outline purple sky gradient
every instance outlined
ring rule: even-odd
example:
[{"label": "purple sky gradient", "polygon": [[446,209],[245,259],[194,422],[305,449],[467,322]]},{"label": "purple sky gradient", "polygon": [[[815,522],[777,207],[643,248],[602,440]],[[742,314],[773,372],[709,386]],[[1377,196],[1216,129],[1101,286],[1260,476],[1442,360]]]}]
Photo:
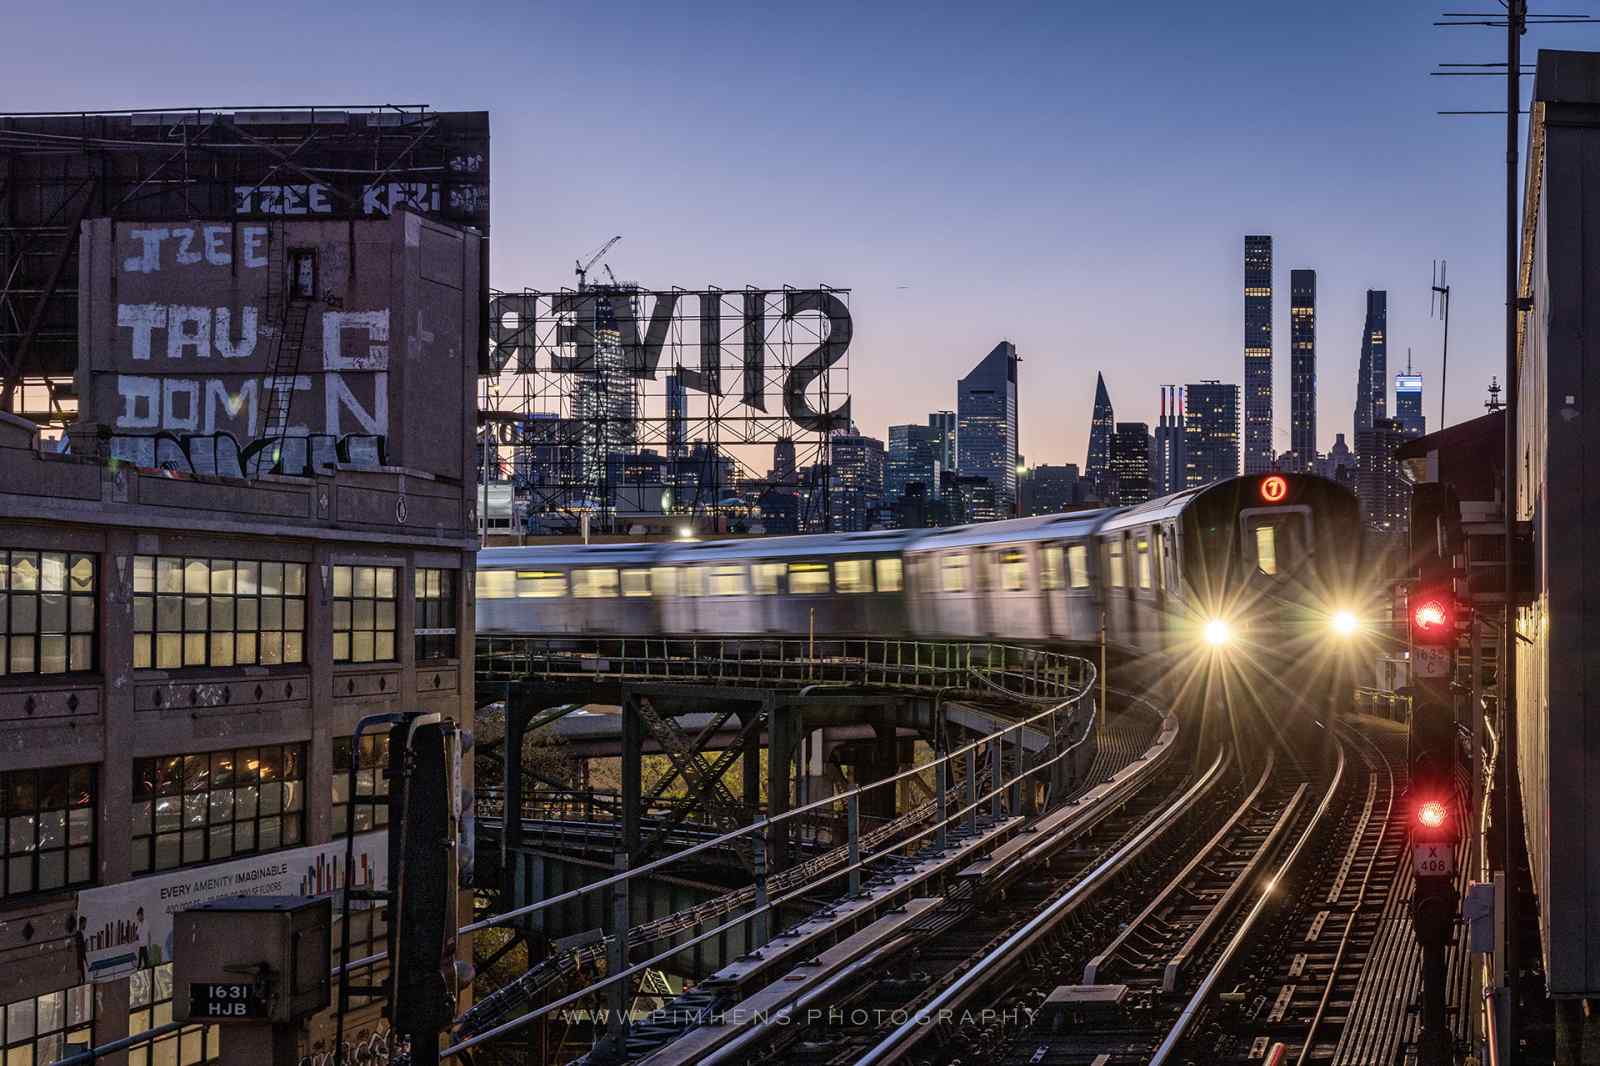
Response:
[{"label": "purple sky gradient", "polygon": [[[1020,349],[1022,446],[1029,462],[1083,462],[1095,371],[1103,369],[1119,419],[1155,421],[1159,383],[1242,379],[1242,235],[1275,236],[1275,450],[1288,449],[1288,278],[1291,267],[1319,271],[1319,439],[1323,449],[1350,426],[1365,288],[1388,288],[1391,375],[1414,348],[1431,430],[1438,420],[1439,326],[1427,316],[1431,260],[1447,257],[1455,290],[1448,420],[1479,415],[1489,378],[1502,364],[1502,123],[1494,118],[1438,118],[1437,109],[1498,107],[1504,93],[1493,79],[1427,77],[1440,61],[1493,61],[1504,42],[1494,30],[1433,29],[1436,4],[1389,0],[1314,5],[1268,0],[1087,5],[689,4],[330,4],[287,1],[269,6],[52,4],[9,13],[0,49],[8,110],[279,104],[419,103],[492,112],[493,285],[552,289],[571,282],[572,259],[623,233],[610,261],[618,274],[652,287],[831,285],[851,288],[856,331],[851,360],[857,422],[871,434],[954,404],[954,381],[1004,337]],[[1600,48],[1600,31],[1567,26],[1532,31],[1524,47]]]}]

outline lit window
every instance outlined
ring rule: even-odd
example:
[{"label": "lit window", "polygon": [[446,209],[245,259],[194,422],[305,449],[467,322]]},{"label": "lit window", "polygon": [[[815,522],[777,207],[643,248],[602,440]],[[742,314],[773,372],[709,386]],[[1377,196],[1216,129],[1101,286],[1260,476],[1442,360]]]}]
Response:
[{"label": "lit window", "polygon": [[397,567],[337,566],[333,566],[332,628],[332,657],[334,662],[357,662],[391,661],[396,658],[395,640]]},{"label": "lit window", "polygon": [[621,572],[621,588],[623,597],[646,597],[651,594],[650,571],[646,569],[626,569]]},{"label": "lit window", "polygon": [[827,564],[819,562],[789,563],[788,572],[788,585],[790,593],[800,595],[826,593],[830,590],[829,571]]},{"label": "lit window", "polygon": [[78,672],[94,670],[96,622],[96,562],[92,556],[62,553],[0,550],[0,676]]},{"label": "lit window", "polygon": [[1148,540],[1141,538],[1136,541],[1138,577],[1139,587],[1143,589],[1150,589],[1152,585],[1151,560]]},{"label": "lit window", "polygon": [[[128,1066],[192,1066],[217,1059],[220,1055],[220,1027],[194,1025],[131,1047],[128,1052]],[[173,1021],[172,1001],[173,997],[172,963],[167,962],[134,972],[129,978],[129,1035],[136,1035]]]},{"label": "lit window", "polygon": [[841,593],[868,593],[873,591],[871,564],[870,560],[860,559],[839,560],[834,563],[834,578],[836,590]]},{"label": "lit window", "polygon": [[1041,555],[1041,587],[1045,590],[1052,590],[1061,589],[1063,582],[1063,551],[1059,545],[1046,545],[1043,549]]},{"label": "lit window", "polygon": [[242,855],[301,845],[304,805],[303,780],[304,745],[291,744],[244,748],[216,752],[135,759],[131,824],[133,873],[196,865]]},{"label": "lit window", "polygon": [[415,598],[414,639],[416,660],[420,662],[455,658],[457,654],[456,595],[457,571],[431,568],[419,568],[414,572]]},{"label": "lit window", "polygon": [[1025,590],[1027,583],[1027,568],[1026,557],[1022,551],[1013,549],[1002,553],[1000,559],[1001,590],[1011,592]]},{"label": "lit window", "polygon": [[958,593],[966,591],[969,585],[970,562],[967,554],[963,552],[944,556],[941,562],[941,587],[944,592]]},{"label": "lit window", "polygon": [[362,735],[356,775],[354,800],[349,793],[351,754],[351,737],[336,737],[333,742],[332,809],[334,837],[341,837],[348,832],[348,819],[353,809],[355,816],[355,831],[362,832],[387,825],[389,785],[385,772],[388,761],[389,739],[386,730]]},{"label": "lit window", "polygon": [[697,597],[705,595],[705,575],[703,567],[691,566],[679,568],[678,574],[679,580],[679,594],[685,597]]},{"label": "lit window", "polygon": [[1068,569],[1071,588],[1080,589],[1089,587],[1089,576],[1087,562],[1087,547],[1083,544],[1073,544],[1068,547],[1067,554]]},{"label": "lit window", "polygon": [[96,783],[94,766],[81,766],[0,772],[0,823],[7,831],[0,835],[0,895],[11,897],[93,883],[94,866]]},{"label": "lit window", "polygon": [[741,564],[719,564],[710,568],[709,593],[714,596],[723,596],[746,595],[748,591],[748,582],[746,568]]},{"label": "lit window", "polygon": [[566,575],[561,571],[544,571],[516,571],[516,594],[518,598],[558,598],[566,595],[567,588]]},{"label": "lit window", "polygon": [[290,664],[303,662],[306,607],[305,564],[243,560],[134,556],[134,665],[136,669]]},{"label": "lit window", "polygon": [[23,998],[0,1006],[0,1046],[6,1066],[44,1066],[74,1053],[88,1050],[93,1046],[92,1027],[94,1016],[94,986],[87,983],[66,989]]},{"label": "lit window", "polygon": [[1271,576],[1278,573],[1276,554],[1276,528],[1268,523],[1255,527],[1256,568],[1263,574]]},{"label": "lit window", "polygon": [[879,592],[900,592],[903,587],[903,565],[900,558],[879,558],[875,564],[876,568],[877,588]]},{"label": "lit window", "polygon": [[1108,562],[1109,584],[1118,588],[1125,587],[1124,561],[1122,540],[1119,536],[1108,543]]},{"label": "lit window", "polygon": [[776,594],[779,590],[779,583],[785,571],[785,565],[781,563],[764,562],[752,565],[753,590],[756,594],[763,595]]},{"label": "lit window", "polygon": [[606,568],[594,569],[579,569],[572,571],[572,591],[574,598],[613,598],[619,594],[619,574],[617,570]]},{"label": "lit window", "polygon": [[650,586],[656,596],[676,596],[678,587],[677,569],[672,567],[653,567],[650,571]]},{"label": "lit window", "polygon": [[505,570],[477,570],[475,577],[475,586],[478,599],[489,599],[512,598],[516,595],[516,573]]}]

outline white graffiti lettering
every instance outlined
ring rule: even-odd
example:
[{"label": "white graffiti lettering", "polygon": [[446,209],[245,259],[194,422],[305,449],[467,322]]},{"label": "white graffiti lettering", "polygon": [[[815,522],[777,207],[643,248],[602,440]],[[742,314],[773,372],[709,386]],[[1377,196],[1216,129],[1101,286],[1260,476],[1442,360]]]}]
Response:
[{"label": "white graffiti lettering", "polygon": [[141,273],[157,272],[160,268],[160,243],[171,235],[168,228],[132,228],[128,231],[131,238],[141,241],[142,250],[140,255],[128,257],[123,263],[124,272]]},{"label": "white graffiti lettering", "polygon": [[215,328],[213,332],[213,339],[217,352],[225,359],[237,359],[246,358],[253,354],[258,340],[258,312],[256,306],[244,307],[241,313],[241,335],[238,343],[232,339],[231,322],[231,309],[218,307],[215,312]]},{"label": "white graffiti lettering", "polygon": [[386,436],[388,413],[388,385],[386,372],[373,374],[373,407],[370,412],[365,410],[345,382],[342,374],[331,371],[326,374],[324,384],[325,424],[327,433],[341,436],[348,432],[342,428],[341,411],[347,407],[354,417],[358,428],[352,432]]},{"label": "white graffiti lettering", "polygon": [[187,349],[197,358],[209,358],[211,354],[212,318],[212,308],[182,305],[172,305],[167,308],[167,357],[174,360],[182,358]]},{"label": "white graffiti lettering", "polygon": [[258,382],[253,379],[242,382],[237,393],[230,392],[225,381],[218,379],[206,380],[206,398],[203,422],[203,433],[217,433],[219,426],[218,417],[219,409],[228,421],[224,426],[243,417],[244,432],[247,437],[255,437],[258,414]]},{"label": "white graffiti lettering", "polygon": [[[332,371],[347,370],[387,370],[389,363],[389,310],[376,311],[329,311],[323,313],[323,348],[325,369]],[[365,352],[346,354],[343,345],[343,331],[356,329],[365,330],[370,341]]]},{"label": "white graffiti lettering", "polygon": [[132,359],[139,361],[148,361],[151,357],[151,345],[154,328],[165,328],[167,321],[167,312],[165,306],[157,304],[119,304],[117,311],[119,328],[130,328],[133,332],[131,349]]},{"label": "white graffiti lettering", "polygon": [[257,268],[266,266],[268,262],[266,255],[257,255],[256,252],[268,234],[268,228],[264,226],[246,226],[241,228],[241,235],[244,265],[249,268]]}]

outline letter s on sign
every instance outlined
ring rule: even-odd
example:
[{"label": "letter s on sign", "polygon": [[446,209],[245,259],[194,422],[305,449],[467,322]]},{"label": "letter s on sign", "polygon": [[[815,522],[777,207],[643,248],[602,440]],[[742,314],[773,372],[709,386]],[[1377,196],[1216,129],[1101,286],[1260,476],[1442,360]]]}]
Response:
[{"label": "letter s on sign", "polygon": [[818,412],[812,408],[805,394],[812,382],[845,356],[852,338],[853,324],[847,307],[834,293],[818,290],[787,292],[784,316],[787,321],[807,312],[821,312],[829,320],[829,332],[820,344],[792,367],[785,383],[785,408],[790,418],[810,431],[826,432],[836,424],[848,424],[850,417],[850,402],[847,398],[839,407],[827,412]]}]

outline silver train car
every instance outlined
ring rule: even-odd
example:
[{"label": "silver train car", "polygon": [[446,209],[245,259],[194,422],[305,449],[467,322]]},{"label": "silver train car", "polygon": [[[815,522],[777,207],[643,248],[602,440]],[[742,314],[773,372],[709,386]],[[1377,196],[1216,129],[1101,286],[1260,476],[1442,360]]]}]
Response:
[{"label": "silver train car", "polygon": [[490,548],[478,553],[477,632],[484,636],[665,636],[916,637],[1075,645],[1105,644],[1115,655],[1144,660],[1253,637],[1263,656],[1281,654],[1292,669],[1299,654],[1286,632],[1325,642],[1332,620],[1356,610],[1361,533],[1354,495],[1342,486],[1308,475],[1272,474],[1237,478],[1134,506],[944,528],[689,542]]}]

